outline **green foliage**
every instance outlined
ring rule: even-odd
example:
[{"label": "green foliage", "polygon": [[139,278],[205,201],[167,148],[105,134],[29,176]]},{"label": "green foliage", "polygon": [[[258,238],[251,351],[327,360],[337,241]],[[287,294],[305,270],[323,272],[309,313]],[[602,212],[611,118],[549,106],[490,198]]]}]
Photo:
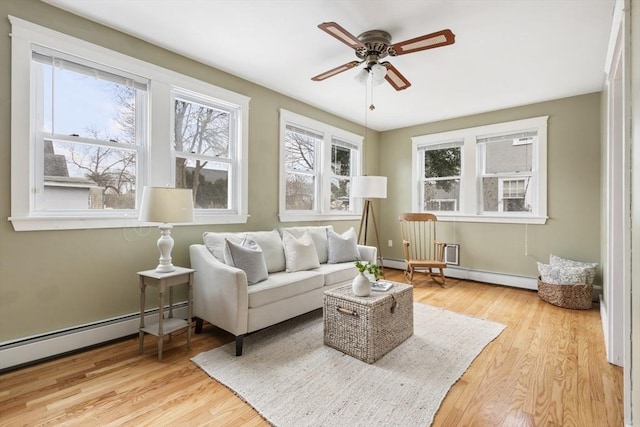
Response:
[{"label": "green foliage", "polygon": [[[429,150],[425,151],[425,177],[428,178],[449,177],[460,176],[461,160],[461,151],[460,147],[450,147],[452,148]],[[436,184],[437,188],[442,189],[446,191],[450,191],[452,180],[444,180],[442,181],[437,181]]]},{"label": "green foliage", "polygon": [[376,280],[382,276],[382,268],[378,265],[374,263],[368,262],[365,264],[358,260],[355,264],[356,267],[360,273],[364,273],[365,271],[374,276]]}]

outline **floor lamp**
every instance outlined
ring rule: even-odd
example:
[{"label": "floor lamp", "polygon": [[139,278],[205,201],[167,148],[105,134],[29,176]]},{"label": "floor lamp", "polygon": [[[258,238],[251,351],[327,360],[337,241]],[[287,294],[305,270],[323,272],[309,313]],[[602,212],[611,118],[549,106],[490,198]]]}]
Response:
[{"label": "floor lamp", "polygon": [[364,203],[359,230],[358,235],[358,242],[367,245],[367,234],[370,217],[371,218],[375,235],[378,265],[383,268],[383,260],[379,238],[378,228],[375,216],[374,207],[371,199],[378,198],[387,198],[387,177],[379,176],[353,176],[351,184],[351,193],[354,198],[360,198],[364,199]]}]

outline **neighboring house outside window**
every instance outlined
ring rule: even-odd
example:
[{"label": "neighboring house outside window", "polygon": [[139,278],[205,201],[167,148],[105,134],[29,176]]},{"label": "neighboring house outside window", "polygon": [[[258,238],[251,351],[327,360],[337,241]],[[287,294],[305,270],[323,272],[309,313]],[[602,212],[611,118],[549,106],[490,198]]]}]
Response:
[{"label": "neighboring house outside window", "polygon": [[206,83],[10,16],[12,27],[12,133],[11,220],[15,230],[129,227],[142,225],[136,220],[143,186],[172,186],[194,189],[195,222],[205,224],[242,223],[247,221],[247,188],[248,108],[249,98]]},{"label": "neighboring house outside window", "polygon": [[415,137],[413,139],[413,162],[412,171],[417,183],[413,187],[412,198],[414,210],[434,212],[442,220],[453,219],[474,222],[518,222],[541,224],[547,219],[546,184],[546,172],[547,116]]},{"label": "neighboring house outside window", "polygon": [[280,179],[280,221],[322,220],[333,219],[355,219],[360,202],[355,200],[350,195],[351,178],[359,174],[361,168],[362,146],[362,137],[300,115],[284,110],[280,110],[280,138],[281,156]]}]

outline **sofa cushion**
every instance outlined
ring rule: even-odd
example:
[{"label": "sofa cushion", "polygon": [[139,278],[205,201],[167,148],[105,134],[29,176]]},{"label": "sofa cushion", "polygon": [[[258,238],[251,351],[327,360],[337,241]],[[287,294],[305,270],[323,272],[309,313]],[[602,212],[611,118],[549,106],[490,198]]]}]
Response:
[{"label": "sofa cushion", "polygon": [[313,240],[315,245],[319,263],[323,264],[327,262],[328,258],[327,239],[327,230],[333,230],[333,226],[303,226],[299,227],[287,227],[280,229],[283,234],[285,230],[291,233],[295,238],[301,238],[304,232],[309,232]]},{"label": "sofa cushion", "polygon": [[249,232],[246,234],[250,237],[259,245],[263,252],[267,267],[269,273],[284,271],[286,266],[283,246],[283,242],[278,231],[274,229],[275,230],[267,231]]},{"label": "sofa cushion", "polygon": [[298,239],[286,230],[283,230],[283,243],[286,262],[286,272],[293,272],[312,269],[320,266],[314,242],[309,232],[304,232],[302,236]]},{"label": "sofa cushion", "polygon": [[351,228],[341,235],[331,230],[327,230],[328,263],[332,264],[345,262],[356,261],[359,257],[359,252],[357,246],[357,240],[354,228]]},{"label": "sofa cushion", "polygon": [[248,285],[253,285],[267,279],[268,276],[267,267],[262,249],[254,240],[246,235],[241,244],[237,244],[225,238],[225,249],[224,253],[225,263],[229,265],[240,269],[244,271],[246,275]]},{"label": "sofa cushion", "polygon": [[324,278],[325,286],[329,286],[343,282],[350,281],[359,274],[354,262],[345,262],[347,263],[333,264],[323,264],[316,270],[323,274]]},{"label": "sofa cushion", "polygon": [[247,233],[235,233],[229,232],[225,233],[211,232],[205,232],[203,235],[203,240],[205,245],[215,258],[221,262],[225,262],[224,258],[225,238],[237,244],[240,244],[245,237]]},{"label": "sofa cushion", "polygon": [[248,288],[248,302],[249,308],[254,308],[275,302],[323,287],[324,279],[322,274],[316,270],[309,271],[300,271],[291,273],[281,272],[270,274],[266,280]]}]

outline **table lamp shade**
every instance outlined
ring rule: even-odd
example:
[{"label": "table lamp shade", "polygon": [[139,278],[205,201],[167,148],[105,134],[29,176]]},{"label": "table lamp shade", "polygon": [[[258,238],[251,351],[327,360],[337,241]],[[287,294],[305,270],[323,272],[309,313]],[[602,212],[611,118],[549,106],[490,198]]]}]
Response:
[{"label": "table lamp shade", "polygon": [[351,194],[353,197],[366,199],[375,198],[387,198],[387,177],[381,176],[353,176],[351,184]]},{"label": "table lamp shade", "polygon": [[144,187],[139,215],[139,220],[147,222],[173,223],[192,222],[194,218],[193,197],[191,189],[182,189],[163,187]]}]

